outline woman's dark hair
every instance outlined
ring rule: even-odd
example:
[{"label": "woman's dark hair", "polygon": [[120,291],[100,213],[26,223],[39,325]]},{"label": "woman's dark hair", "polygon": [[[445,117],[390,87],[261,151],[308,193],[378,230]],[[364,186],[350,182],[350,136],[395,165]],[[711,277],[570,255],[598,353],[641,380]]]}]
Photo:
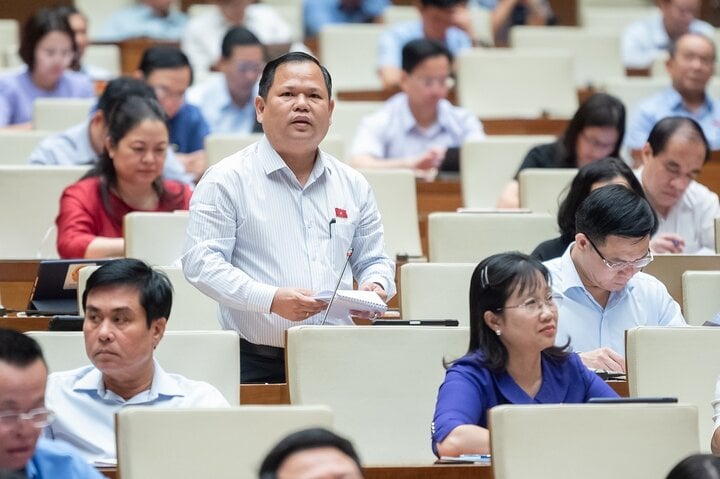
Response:
[{"label": "woman's dark hair", "polygon": [[567,195],[560,205],[557,218],[562,240],[569,241],[575,236],[576,231],[575,224],[575,215],[582,201],[590,194],[592,185],[598,182],[607,182],[619,176],[623,177],[629,184],[631,189],[644,198],[645,194],[636,176],[626,163],[618,158],[608,157],[584,166],[578,172],[571,184]]},{"label": "woman's dark hair", "polygon": [[578,138],[583,130],[588,127],[613,127],[618,133],[618,138],[614,148],[609,156],[619,157],[619,151],[625,134],[625,108],[622,102],[615,97],[604,93],[596,93],[584,102],[578,109],[570,121],[565,132],[556,144],[555,161],[557,167],[573,168],[577,166],[577,160],[576,147]]},{"label": "woman's dark hair", "polygon": [[702,143],[705,148],[704,162],[709,161],[711,149],[707,139],[701,127],[696,121],[691,118],[678,116],[670,116],[662,119],[654,125],[650,133],[647,141],[653,154],[657,155],[663,152],[666,147],[669,140],[676,134],[680,134],[684,135],[686,139],[697,142]]},{"label": "woman's dark hair", "polygon": [[[135,96],[130,96],[118,103],[111,111],[107,121],[108,131],[108,139],[114,147],[134,128],[146,120],[157,120],[166,124],[167,118],[163,109],[154,98]],[[100,191],[103,204],[110,217],[120,225],[122,219],[115,214],[110,202],[110,190],[117,186],[117,173],[112,159],[109,155],[108,149],[105,148],[96,165],[85,177],[100,176]],[[159,199],[163,199],[168,194],[163,187],[162,177],[158,176],[153,182],[152,186]],[[180,191],[178,199],[183,195]]]},{"label": "woman's dark hair", "polygon": [[666,479],[720,479],[720,458],[709,454],[695,454],[687,457],[678,463],[667,475]]},{"label": "woman's dark hair", "polygon": [[[504,371],[507,365],[508,353],[499,336],[485,323],[484,314],[487,310],[499,315],[508,298],[517,290],[522,294],[536,289],[541,286],[541,277],[546,283],[550,283],[550,274],[546,267],[538,260],[519,252],[509,252],[492,255],[481,261],[472,273],[469,295],[470,319],[470,338],[468,352],[469,354],[479,350],[482,354],[485,366],[489,369],[496,372]],[[543,354],[556,361],[561,361],[566,358],[568,345],[561,347],[553,346],[546,349]]]},{"label": "woman's dark hair", "polygon": [[35,51],[38,44],[44,36],[54,31],[56,31],[67,34],[71,41],[73,52],[77,55],[77,47],[74,35],[66,16],[56,9],[46,8],[40,8],[35,15],[29,18],[24,25],[22,31],[20,45],[18,53],[30,72],[34,71],[35,63]]}]

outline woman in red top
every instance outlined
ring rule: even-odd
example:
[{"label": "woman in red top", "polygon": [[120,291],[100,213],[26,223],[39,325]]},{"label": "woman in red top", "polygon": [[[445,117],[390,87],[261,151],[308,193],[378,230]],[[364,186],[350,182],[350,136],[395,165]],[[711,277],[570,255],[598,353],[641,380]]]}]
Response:
[{"label": "woman in red top", "polygon": [[82,179],[64,190],[60,203],[60,211],[56,221],[58,231],[57,248],[61,258],[89,258],[118,257],[124,255],[123,216],[132,211],[171,211],[188,208],[191,191],[185,184],[163,179],[161,175],[169,142],[165,115],[160,105],[153,99],[131,96],[112,111],[109,117],[109,129],[104,151],[96,167]]}]

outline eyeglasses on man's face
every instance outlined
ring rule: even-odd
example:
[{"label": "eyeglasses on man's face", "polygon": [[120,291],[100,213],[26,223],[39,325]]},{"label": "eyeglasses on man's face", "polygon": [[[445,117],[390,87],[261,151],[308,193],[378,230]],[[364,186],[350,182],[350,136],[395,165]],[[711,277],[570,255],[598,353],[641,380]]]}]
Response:
[{"label": "eyeglasses on man's face", "polygon": [[636,269],[642,269],[652,262],[654,258],[651,250],[649,249],[644,257],[631,261],[624,261],[614,262],[607,260],[592,241],[590,238],[587,238],[592,247],[599,256],[608,269],[612,271],[618,271],[629,268]]},{"label": "eyeglasses on man's face", "polygon": [[55,417],[53,412],[51,410],[44,408],[37,408],[25,413],[6,411],[0,412],[0,427],[10,428],[14,428],[20,425],[24,421],[28,421],[33,426],[38,429],[43,428],[52,423]]}]

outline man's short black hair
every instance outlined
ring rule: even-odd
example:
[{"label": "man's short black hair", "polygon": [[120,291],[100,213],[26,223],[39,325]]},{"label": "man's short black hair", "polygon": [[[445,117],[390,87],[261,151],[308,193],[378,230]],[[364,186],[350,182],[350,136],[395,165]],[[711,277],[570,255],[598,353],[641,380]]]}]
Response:
[{"label": "man's short black hair", "polygon": [[647,142],[649,145],[653,155],[658,155],[664,151],[670,139],[676,134],[682,134],[687,139],[701,144],[705,147],[704,164],[710,159],[711,151],[710,145],[700,125],[692,118],[681,116],[670,116],[662,119],[656,123],[649,134]]},{"label": "man's short black hair", "polygon": [[237,46],[254,46],[256,45],[262,48],[264,58],[267,54],[266,49],[254,33],[242,26],[236,26],[229,29],[224,36],[221,45],[221,53],[223,58],[228,59],[232,56],[233,48]]},{"label": "man's short black hair", "polygon": [[592,191],[581,204],[576,213],[576,231],[583,234],[596,244],[603,244],[608,235],[619,236],[629,238],[641,238],[654,235],[658,228],[658,220],[656,214],[646,199],[634,191],[621,185],[607,185]]},{"label": "man's short black hair", "polygon": [[113,260],[103,265],[91,274],[87,280],[86,287],[82,297],[82,305],[85,310],[88,294],[94,289],[103,287],[124,285],[136,288],[140,294],[140,303],[146,314],[148,328],[150,328],[153,321],[163,317],[169,319],[172,303],[172,286],[168,278],[163,272],[157,271],[141,260],[130,258]]},{"label": "man's short black hair", "polygon": [[192,68],[188,58],[179,48],[167,45],[156,45],[145,50],[138,67],[146,80],[151,75],[153,71],[160,69],[177,69],[187,67],[190,71],[190,84],[192,84],[193,76]]},{"label": "man's short black hair", "polygon": [[261,479],[275,479],[278,470],[286,459],[291,455],[298,452],[306,450],[329,447],[337,449],[352,459],[362,472],[360,460],[352,444],[350,441],[324,428],[309,428],[291,434],[287,436],[274,446],[266,456],[261,465],[259,473]]},{"label": "man's short black hair", "polygon": [[421,0],[421,6],[425,7],[448,8],[452,8],[459,5],[463,5],[467,4],[468,0]]},{"label": "man's short black hair", "polygon": [[0,328],[0,361],[15,367],[25,368],[39,359],[45,363],[42,351],[38,343],[32,338],[14,330]]},{"label": "man's short black hair", "polygon": [[443,43],[436,40],[421,38],[409,42],[404,45],[402,49],[402,69],[409,74],[421,63],[427,59],[439,56],[445,56],[451,64],[453,60],[451,52]]},{"label": "man's short black hair", "polygon": [[98,100],[97,106],[97,110],[99,110],[104,114],[106,121],[117,106],[126,100],[129,96],[136,96],[155,99],[156,97],[152,88],[143,81],[129,77],[119,77],[108,82],[104,91]]},{"label": "man's short black hair", "polygon": [[275,73],[278,67],[284,63],[295,62],[310,62],[314,63],[320,68],[328,94],[329,99],[332,95],[332,80],[329,72],[316,58],[303,52],[293,51],[280,56],[272,60],[266,64],[259,82],[259,95],[267,101],[268,93],[274,81]]}]

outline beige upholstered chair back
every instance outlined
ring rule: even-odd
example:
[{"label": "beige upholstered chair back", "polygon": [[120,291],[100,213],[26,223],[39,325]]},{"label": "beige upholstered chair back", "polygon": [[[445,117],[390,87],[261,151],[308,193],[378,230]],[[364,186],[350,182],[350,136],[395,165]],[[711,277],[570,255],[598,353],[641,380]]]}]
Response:
[{"label": "beige upholstered chair back", "polygon": [[5,130],[0,132],[0,145],[2,145],[2,155],[0,155],[0,164],[13,165],[26,165],[30,154],[40,142],[53,132],[38,130]]},{"label": "beige upholstered chair back", "polygon": [[465,141],[461,147],[460,168],[463,202],[465,208],[494,208],[506,184],[513,179],[518,168],[531,148],[538,145],[554,142],[556,137],[548,135],[501,135],[491,136],[481,140],[473,140]]},{"label": "beige upholstered chair back", "polygon": [[577,169],[571,168],[534,168],[521,171],[519,175],[519,187],[520,207],[529,209],[536,213],[547,213],[556,217],[560,204],[567,194],[571,183],[577,173]]},{"label": "beige upholstered chair back", "polygon": [[720,312],[720,271],[685,271],[682,276],[683,311],[686,321],[691,325],[700,326],[707,321],[713,320]]},{"label": "beige upholstered chair back", "polygon": [[476,266],[476,263],[407,263],[400,268],[401,314],[404,319],[416,320],[433,319],[457,319],[461,327],[469,327],[469,287],[472,274]]},{"label": "beige upholstered chair back", "polygon": [[[381,90],[381,81],[377,72],[377,51],[379,40],[385,26],[380,24],[337,24],[339,25],[325,25],[319,33],[319,47],[320,59],[323,64],[332,74],[334,93],[344,90]],[[359,46],[348,51],[348,45]]]},{"label": "beige upholstered chair back", "polygon": [[125,215],[123,219],[124,223],[125,257],[141,259],[152,265],[168,266],[176,263],[182,255],[189,215],[189,211],[177,211],[173,212],[132,212]]},{"label": "beige upholstered chair back", "polygon": [[716,381],[720,372],[720,328],[706,327],[641,327],[628,330],[626,334],[626,358],[630,396],[664,396],[677,397],[680,402],[692,404],[698,408],[699,442],[701,451],[709,452],[710,440],[713,428],[713,411],[710,403],[714,398]]},{"label": "beige upholstered chair back", "polygon": [[52,131],[62,131],[84,121],[89,117],[91,109],[97,102],[97,98],[37,98],[33,103],[33,129]]},{"label": "beige upholstered chair back", "polygon": [[312,427],[333,428],[333,413],[323,406],[243,406],[227,409],[187,409],[125,408],[116,415],[117,433],[118,470],[123,479],[176,478],[256,479],[263,458],[275,444],[290,433]]},{"label": "beige upholstered chair back", "polygon": [[59,210],[59,202],[64,189],[82,177],[87,171],[88,167],[64,167],[13,165],[0,165],[0,224],[5,225],[0,243],[0,259],[57,258],[55,220]]},{"label": "beige upholstered chair back", "polygon": [[[204,381],[216,387],[225,397],[231,405],[239,404],[240,371],[239,360],[239,338],[234,331],[167,331],[156,351],[156,358],[166,372],[180,374],[190,379]],[[81,332],[43,332],[27,333],[40,343],[48,365],[51,372],[73,369],[91,364],[85,352],[84,340]]]},{"label": "beige upholstered chair back", "polygon": [[287,361],[288,381],[291,403],[295,405],[325,404],[334,411],[337,431],[352,440],[365,465],[431,464],[434,458],[430,446],[430,427],[438,388],[444,377],[443,360],[455,360],[466,352],[468,341],[468,330],[464,328],[381,326],[364,327],[342,326],[327,327],[317,326],[298,326],[287,330]]},{"label": "beige upholstered chair back", "polygon": [[697,431],[697,408],[692,405],[664,404],[561,404],[557,405],[503,405],[491,409],[489,415],[494,477],[505,479],[573,479],[580,477],[587,479],[627,478],[640,479],[663,479],[674,465],[688,455],[698,452]]},{"label": "beige upholstered chair back", "polygon": [[462,52],[457,56],[456,63],[458,81],[457,90],[459,104],[482,118],[536,118],[546,114],[554,117],[571,118],[578,106],[574,75],[574,63],[572,55],[566,50],[532,49],[497,49],[473,48]]},{"label": "beige upholstered chair back", "polygon": [[621,59],[620,38],[620,32],[609,30],[596,29],[568,26],[558,26],[549,29],[543,26],[514,26],[510,31],[510,42],[514,49],[534,48],[565,49],[571,53],[574,59],[575,83],[578,87],[597,86],[603,86],[607,78],[625,75],[625,70]]},{"label": "beige upholstered chair back", "polygon": [[422,256],[422,250],[418,220],[416,185],[415,176],[411,170],[361,170],[372,188],[382,219],[387,254],[393,259],[399,254],[406,254],[412,256]]},{"label": "beige upholstered chair back", "polygon": [[715,270],[720,270],[720,255],[686,255],[665,254],[661,255],[656,255],[653,262],[642,270],[646,273],[652,275],[659,279],[666,287],[669,293],[678,304],[683,305],[682,280],[682,276],[685,271],[692,270],[702,271]]},{"label": "beige upholstered chair back", "polygon": [[546,213],[438,213],[429,214],[428,230],[429,244],[429,259],[433,262],[462,262],[477,263],[491,254],[516,250],[529,254],[540,242],[558,236],[556,218]]}]

